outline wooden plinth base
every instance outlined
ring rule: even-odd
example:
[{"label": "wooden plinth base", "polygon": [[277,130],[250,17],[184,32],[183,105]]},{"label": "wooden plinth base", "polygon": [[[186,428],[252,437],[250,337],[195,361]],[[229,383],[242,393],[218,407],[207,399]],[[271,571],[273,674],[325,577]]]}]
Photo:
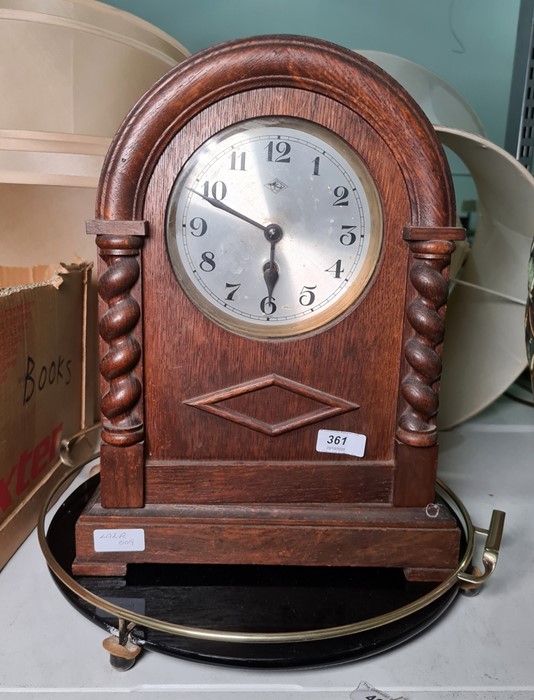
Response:
[{"label": "wooden plinth base", "polygon": [[[85,508],[76,525],[76,558],[73,564],[73,573],[77,575],[120,576],[125,574],[128,563],[232,564],[264,564],[269,565],[387,567],[402,568],[409,580],[439,581],[447,577],[457,566],[459,557],[460,531],[454,518],[445,506],[440,506],[429,515],[426,509],[382,506],[354,506],[345,504],[249,505],[148,505],[141,509],[104,510],[96,497]],[[95,552],[94,530],[112,530],[119,551]],[[144,551],[124,551],[122,531],[143,529]]]}]

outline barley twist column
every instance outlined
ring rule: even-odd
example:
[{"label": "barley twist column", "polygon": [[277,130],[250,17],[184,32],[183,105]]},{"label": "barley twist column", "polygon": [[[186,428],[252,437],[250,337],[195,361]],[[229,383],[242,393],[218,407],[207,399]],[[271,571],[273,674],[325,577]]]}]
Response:
[{"label": "barley twist column", "polygon": [[87,223],[87,232],[96,234],[100,258],[98,289],[101,304],[99,313],[102,435],[101,464],[101,502],[104,507],[113,508],[140,507],[144,504],[144,425],[143,402],[142,274],[141,255],[147,226],[145,221],[96,220]]},{"label": "barley twist column", "polygon": [[397,438],[402,443],[419,447],[429,447],[437,442],[437,432],[435,418],[438,408],[438,382],[442,371],[441,352],[445,327],[444,319],[448,294],[448,269],[455,242],[446,238],[457,239],[463,237],[463,229],[409,229],[405,232],[410,248],[411,260],[406,318],[404,353],[406,371],[401,381],[400,390],[403,403],[398,421]]}]

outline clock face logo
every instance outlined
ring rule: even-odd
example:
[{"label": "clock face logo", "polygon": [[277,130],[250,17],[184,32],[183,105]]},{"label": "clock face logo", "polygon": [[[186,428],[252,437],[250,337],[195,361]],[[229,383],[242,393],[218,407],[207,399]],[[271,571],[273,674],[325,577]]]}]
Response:
[{"label": "clock face logo", "polygon": [[327,326],[350,308],[366,287],[377,264],[382,242],[382,218],[379,197],[366,167],[345,142],[328,130],[306,121],[290,118],[264,118],[248,120],[228,128],[206,142],[192,156],[175,182],[169,199],[166,228],[167,246],[174,271],[185,292],[196,306],[212,320],[231,331],[253,338],[292,337]]},{"label": "clock face logo", "polygon": [[286,189],[287,185],[277,178],[265,185],[270,189],[270,190],[276,194],[277,194],[283,190]]}]

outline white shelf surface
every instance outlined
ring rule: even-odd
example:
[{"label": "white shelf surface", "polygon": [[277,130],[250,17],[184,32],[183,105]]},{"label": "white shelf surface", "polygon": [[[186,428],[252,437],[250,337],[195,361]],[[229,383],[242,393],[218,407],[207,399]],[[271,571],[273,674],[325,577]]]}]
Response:
[{"label": "white shelf surface", "polygon": [[247,670],[196,663],[145,651],[131,670],[122,674],[112,669],[101,643],[107,633],[85,618],[65,600],[50,576],[34,531],[0,574],[0,698],[39,698],[57,700],[74,696],[79,700],[111,699],[168,700],[173,697],[191,700],[229,700],[251,698],[255,700],[348,700],[362,680],[398,699],[399,695],[408,700],[534,700],[534,407],[503,397],[476,418],[440,436],[440,476],[462,500],[476,526],[488,527],[493,508],[506,511],[504,534],[497,570],[478,596],[471,598],[460,596],[446,614],[428,630],[406,644],[369,659],[326,668],[307,670]]}]

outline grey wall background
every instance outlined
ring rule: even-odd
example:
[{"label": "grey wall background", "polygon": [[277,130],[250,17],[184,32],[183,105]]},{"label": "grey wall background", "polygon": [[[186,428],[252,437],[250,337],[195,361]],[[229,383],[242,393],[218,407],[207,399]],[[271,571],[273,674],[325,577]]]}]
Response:
[{"label": "grey wall background", "polygon": [[504,141],[520,0],[107,0],[107,4],[130,12],[156,25],[177,39],[193,53],[218,42],[239,37],[272,33],[295,33],[323,38],[353,49],[374,49],[399,55],[421,64],[440,75],[468,100],[483,122],[488,138],[502,147]]},{"label": "grey wall background", "polygon": [[[107,4],[132,13],[152,23],[174,37],[193,53],[219,42],[235,38],[261,34],[280,33],[300,34],[322,38],[356,50],[372,49],[398,55],[421,64],[444,79],[471,104],[484,125],[487,138],[498,145],[504,147],[519,12],[521,0],[107,0]],[[456,193],[457,209],[460,214],[472,210],[477,193],[468,171],[457,157],[448,152]]]}]

